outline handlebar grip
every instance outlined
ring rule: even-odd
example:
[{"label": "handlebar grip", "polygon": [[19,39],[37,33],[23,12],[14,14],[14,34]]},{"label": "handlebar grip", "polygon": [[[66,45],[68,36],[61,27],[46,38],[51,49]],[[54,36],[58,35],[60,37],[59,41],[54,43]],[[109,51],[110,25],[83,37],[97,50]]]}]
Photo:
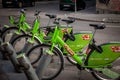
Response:
[{"label": "handlebar grip", "polygon": [[38,16],[41,11],[36,11],[34,15],[37,16]]}]

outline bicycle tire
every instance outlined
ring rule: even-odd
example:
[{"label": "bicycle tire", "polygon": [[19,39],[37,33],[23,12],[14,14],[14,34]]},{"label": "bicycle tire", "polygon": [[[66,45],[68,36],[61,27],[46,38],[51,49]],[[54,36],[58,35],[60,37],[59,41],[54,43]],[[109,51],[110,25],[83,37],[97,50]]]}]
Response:
[{"label": "bicycle tire", "polygon": [[77,63],[73,58],[67,55],[66,58],[71,64],[76,65]]},{"label": "bicycle tire", "polygon": [[[21,53],[19,52],[23,52],[25,51],[21,51],[25,48],[26,41],[29,39],[32,39],[32,36],[30,35],[25,34],[23,35],[17,36],[16,38],[11,41],[12,46],[13,46],[16,51],[17,54]],[[41,44],[41,42],[35,37],[34,38],[34,45],[28,48],[27,49],[25,53],[27,53],[27,50],[28,52],[30,48],[36,45]],[[19,48],[20,50],[18,50]],[[20,42],[21,42],[21,43],[20,44]],[[33,43],[32,42],[32,44],[33,44]],[[17,46],[17,44],[18,44],[18,45]],[[20,49],[20,48],[21,48],[22,49]]]},{"label": "bicycle tire", "polygon": [[[48,71],[48,72],[46,72],[43,74],[42,80],[51,80],[55,78],[60,74],[63,68],[64,65],[64,59],[63,58],[62,52],[56,47],[53,48],[54,51],[53,52],[55,55],[53,55],[51,63],[49,64],[49,68],[51,65],[54,64],[54,65],[51,70],[55,70],[55,68],[58,68],[58,70],[56,72],[54,71],[54,72],[48,70],[45,70]],[[33,50],[35,50],[36,52],[39,52],[36,50],[38,48],[39,51],[42,48],[42,51],[43,49],[48,48],[49,49],[51,47],[51,45],[47,45],[47,44],[41,44],[41,45],[34,46],[28,53],[27,55],[30,60],[30,54],[34,54]],[[60,62],[57,63],[57,65],[55,65],[55,63],[52,63],[52,62],[57,62],[57,61],[54,61],[54,58],[56,59],[56,58],[58,58]],[[37,61],[39,59],[40,60],[40,57],[39,58],[37,58]],[[43,53],[41,53],[41,57]],[[57,66],[57,67],[54,67]],[[58,63],[60,63],[58,64]],[[35,65],[33,64],[33,65]],[[58,67],[58,66],[60,66]],[[48,72],[50,72],[48,73]],[[54,57],[54,58],[53,57]],[[56,58],[55,58],[56,57]],[[37,63],[36,63],[37,64]],[[50,74],[49,73],[50,73]],[[39,75],[38,75],[39,76]]]},{"label": "bicycle tire", "polygon": [[[14,30],[17,31],[20,29],[16,27],[10,27],[5,29],[1,32],[1,37],[4,43],[5,41],[6,43],[6,38],[4,38],[8,35],[6,34],[12,31],[12,34]],[[22,30],[21,29],[21,34],[25,34],[26,33]],[[12,40],[7,40],[11,42],[13,39],[12,37]]]},{"label": "bicycle tire", "polygon": [[[114,78],[111,78],[105,75],[100,71],[94,70],[96,69],[91,69],[91,74],[98,80],[120,80],[120,76],[118,77],[113,79]],[[108,67],[102,69],[108,69],[116,72],[120,75],[120,59],[119,57],[117,60],[112,63],[112,66],[108,66]],[[112,73],[112,75],[113,75],[113,74]]]}]

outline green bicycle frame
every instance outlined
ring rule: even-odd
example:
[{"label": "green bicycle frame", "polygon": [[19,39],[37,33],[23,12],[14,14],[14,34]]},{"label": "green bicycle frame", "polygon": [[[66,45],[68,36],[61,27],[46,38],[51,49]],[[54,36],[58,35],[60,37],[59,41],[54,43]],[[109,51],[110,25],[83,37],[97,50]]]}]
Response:
[{"label": "green bicycle frame", "polygon": [[[44,43],[44,42],[51,42],[51,40],[46,40],[44,38],[46,36],[46,33],[44,32],[44,29],[46,29],[47,27],[50,27],[48,25],[46,27],[42,28],[39,29],[39,26],[40,26],[40,21],[39,21],[39,18],[37,17],[34,22],[34,26],[31,32],[32,33],[32,43],[34,41],[34,37],[36,37],[41,43]],[[62,38],[62,39],[65,32],[67,30],[69,34],[72,31],[72,27],[70,25],[68,29],[65,28],[65,25],[57,25],[57,26],[63,27],[60,29],[61,34],[58,35]],[[47,36],[52,37],[53,36],[53,32],[50,32]],[[45,30],[46,31],[46,30]]]},{"label": "green bicycle frame", "polygon": [[[72,50],[69,46],[69,45],[64,42],[58,35],[60,34],[60,28],[56,26],[54,34],[51,41],[52,45],[51,50],[52,51],[54,46],[58,43],[65,48],[68,53],[65,54],[70,54],[73,59],[80,65],[83,67],[88,68],[95,68],[104,67],[109,65],[119,57],[120,57],[120,42],[116,43],[109,43],[101,45],[100,45],[103,51],[102,53],[101,53],[94,49],[89,52],[89,54],[86,54],[86,52],[80,55],[79,55]],[[93,38],[95,36],[91,36],[93,40]],[[91,44],[91,41],[88,43]],[[89,50],[89,47],[88,48]],[[85,64],[86,63],[88,64]]]},{"label": "green bicycle frame", "polygon": [[41,44],[43,42],[43,38],[45,35],[39,28],[40,24],[39,17],[37,16],[34,22],[34,24],[33,29],[30,31],[32,34],[31,33],[32,37],[31,41],[34,42],[34,38],[37,38],[40,42]]},{"label": "green bicycle frame", "polygon": [[15,22],[15,20],[13,16],[9,16],[9,22],[13,25],[18,27],[20,29],[15,33],[20,33],[22,29],[26,34],[27,32],[27,30],[31,28],[30,27],[25,21],[26,20],[26,16],[25,12],[21,12],[20,17],[18,22]]},{"label": "green bicycle frame", "polygon": [[58,43],[65,48],[72,57],[78,62],[79,62],[80,66],[81,65],[83,64],[82,57],[77,56],[77,54],[75,54],[71,48],[58,36],[60,33],[60,28],[56,26],[55,28],[55,32],[54,33],[51,41],[52,43],[51,52],[53,49],[54,46],[56,46],[54,45]]}]

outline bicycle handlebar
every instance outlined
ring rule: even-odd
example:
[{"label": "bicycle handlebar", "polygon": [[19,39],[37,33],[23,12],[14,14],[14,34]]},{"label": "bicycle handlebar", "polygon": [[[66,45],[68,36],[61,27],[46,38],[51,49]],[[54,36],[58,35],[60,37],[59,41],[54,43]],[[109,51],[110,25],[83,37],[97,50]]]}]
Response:
[{"label": "bicycle handlebar", "polygon": [[38,16],[41,11],[35,11],[35,14],[33,15]]},{"label": "bicycle handlebar", "polygon": [[59,21],[62,19],[60,18],[56,18],[54,22],[54,24],[59,24]]}]

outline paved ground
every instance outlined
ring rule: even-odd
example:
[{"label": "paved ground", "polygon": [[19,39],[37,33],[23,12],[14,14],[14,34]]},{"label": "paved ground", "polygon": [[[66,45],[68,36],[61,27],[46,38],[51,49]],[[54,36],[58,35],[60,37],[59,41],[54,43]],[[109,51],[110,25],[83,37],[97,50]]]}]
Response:
[{"label": "paved ground", "polygon": [[[120,31],[120,15],[118,14],[96,14],[95,11],[95,6],[91,6],[91,7],[84,9],[86,10],[79,11],[75,13],[71,11],[59,11],[57,6],[58,2],[40,2],[42,3],[37,3],[35,7],[31,7],[27,8],[27,20],[31,25],[34,19],[34,17],[33,15],[35,10],[40,10],[43,12],[40,14],[42,21],[41,19],[41,24],[44,25],[46,25],[46,21],[48,21],[48,18],[44,16],[44,14],[49,13],[53,14],[57,14],[59,16],[57,17],[66,18],[66,16],[74,18],[78,19],[76,20],[79,20],[72,24],[74,26],[74,30],[75,32],[79,32],[81,30],[92,30],[89,26],[88,24],[91,23],[101,23],[103,19],[104,19],[107,26],[106,30],[98,31],[95,37],[97,41],[101,43],[106,42],[111,40],[114,41],[120,41],[119,33]],[[91,75],[91,74],[86,71],[84,71],[80,72],[76,67],[71,64],[65,59],[65,65],[64,69],[60,75],[56,78],[53,80],[68,80],[66,79],[73,80],[95,80]],[[4,60],[0,60],[0,80],[27,80],[24,74],[16,73],[15,72],[14,68],[11,63],[12,62]],[[17,15],[17,17],[19,13],[19,9],[14,8],[5,8],[7,9],[0,8],[0,23],[2,26],[9,23],[8,20],[8,16],[11,15]]]}]

